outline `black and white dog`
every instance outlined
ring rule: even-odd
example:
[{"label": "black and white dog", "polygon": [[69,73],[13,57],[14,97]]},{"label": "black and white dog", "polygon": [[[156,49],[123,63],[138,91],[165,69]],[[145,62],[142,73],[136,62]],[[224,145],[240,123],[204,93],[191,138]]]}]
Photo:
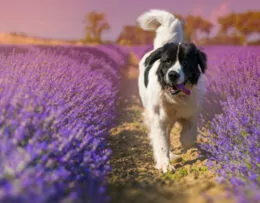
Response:
[{"label": "black and white dog", "polygon": [[159,10],[151,10],[138,17],[137,22],[142,29],[147,30],[156,30],[156,35],[154,42],[154,48],[143,56],[139,64],[139,75],[138,84],[140,97],[144,108],[143,114],[145,123],[149,129],[149,135],[153,149],[154,157],[156,164],[156,168],[165,172],[169,169],[171,170],[175,168],[170,165],[170,161],[174,156],[170,151],[170,132],[175,122],[178,122],[182,127],[180,139],[182,146],[186,148],[192,146],[196,140],[197,134],[197,123],[205,90],[204,83],[204,75],[206,67],[207,56],[192,43],[183,43],[183,31],[181,23],[176,17],[167,11]]}]

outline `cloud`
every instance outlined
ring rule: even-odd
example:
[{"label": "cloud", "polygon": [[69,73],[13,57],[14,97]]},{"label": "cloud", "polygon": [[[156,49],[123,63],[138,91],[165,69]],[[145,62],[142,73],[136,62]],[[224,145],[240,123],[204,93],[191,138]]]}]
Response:
[{"label": "cloud", "polygon": [[224,16],[231,12],[230,7],[232,3],[232,0],[225,0],[218,6],[220,7],[218,7],[211,12],[209,16],[209,20],[213,25],[214,26],[212,30],[210,35],[213,36],[216,34],[217,34],[219,27],[218,21],[217,20],[220,16]]},{"label": "cloud", "polygon": [[211,22],[215,25],[217,24],[217,19],[221,16],[223,16],[229,13],[230,11],[230,6],[232,2],[232,0],[226,0],[222,2],[219,7],[215,9],[210,13],[209,20]]}]

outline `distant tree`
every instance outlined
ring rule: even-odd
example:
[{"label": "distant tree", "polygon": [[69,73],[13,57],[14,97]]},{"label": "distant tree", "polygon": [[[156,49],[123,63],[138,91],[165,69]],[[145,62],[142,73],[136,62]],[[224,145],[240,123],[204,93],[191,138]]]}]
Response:
[{"label": "distant tree", "polygon": [[83,21],[85,25],[85,36],[83,40],[85,42],[91,42],[98,43],[102,43],[102,39],[101,38],[103,33],[108,30],[110,29],[110,27],[105,17],[105,14],[103,13],[92,11],[87,15]]},{"label": "distant tree", "polygon": [[150,31],[146,31],[142,29],[136,25],[133,26],[127,25],[128,26],[124,26],[116,42],[121,45],[138,45],[151,44],[153,41],[154,36],[154,32]]},{"label": "distant tree", "polygon": [[218,22],[220,25],[219,35],[229,35],[230,31],[232,31],[233,28],[234,30],[234,23],[236,18],[236,14],[234,13],[230,13],[230,14],[218,18]]},{"label": "distant tree", "polygon": [[[213,26],[210,22],[206,20],[199,16],[192,16],[190,15],[184,18],[181,14],[173,13],[174,16],[179,19],[182,23],[183,28],[184,32],[184,40],[187,41],[197,41],[197,37],[199,31],[200,32],[204,33],[208,36]],[[155,32],[153,31],[146,31],[137,26],[131,26],[127,25],[129,26],[124,26],[117,40],[117,43],[123,45],[134,45],[149,44],[153,43],[154,35],[155,37]]]},{"label": "distant tree", "polygon": [[186,30],[186,22],[185,17],[182,16],[182,15],[175,13],[172,14],[181,21],[184,32],[184,40],[186,41],[190,41],[190,36],[188,32]]},{"label": "distant tree", "polygon": [[237,36],[234,35],[230,36],[222,35],[218,34],[213,37],[211,38],[203,38],[199,40],[199,44],[202,45],[214,45],[218,44],[227,45],[227,44],[230,45],[237,45],[241,44],[241,39]]},{"label": "distant tree", "polygon": [[187,41],[197,41],[198,37],[198,32],[204,33],[208,36],[213,26],[212,23],[206,20],[199,16],[195,16],[189,15],[186,17],[183,16],[179,14],[173,13],[175,17],[176,17],[182,22],[184,33],[184,40]]},{"label": "distant tree", "polygon": [[198,32],[203,33],[204,33],[208,36],[209,35],[211,30],[213,26],[214,25],[210,22],[206,20],[199,16],[195,16],[189,15],[185,18],[185,28],[184,28],[186,33],[190,38],[191,41],[198,41]]},{"label": "distant tree", "polygon": [[250,35],[255,33],[260,34],[260,11],[246,11],[248,12],[240,13],[231,13],[225,16],[219,18],[218,21],[220,25],[220,30],[219,35],[234,36],[236,36],[240,38],[240,43],[243,44],[247,44],[247,39]]},{"label": "distant tree", "polygon": [[26,37],[29,35],[27,33],[23,32],[11,32],[8,34],[15,36],[21,36]]}]

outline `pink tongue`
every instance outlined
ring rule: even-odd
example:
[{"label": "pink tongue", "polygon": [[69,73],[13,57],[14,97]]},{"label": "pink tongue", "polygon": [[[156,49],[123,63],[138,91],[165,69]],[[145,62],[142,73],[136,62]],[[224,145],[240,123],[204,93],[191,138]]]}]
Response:
[{"label": "pink tongue", "polygon": [[175,86],[177,87],[177,88],[182,91],[188,95],[190,95],[190,90],[185,87],[185,85],[181,84]]}]

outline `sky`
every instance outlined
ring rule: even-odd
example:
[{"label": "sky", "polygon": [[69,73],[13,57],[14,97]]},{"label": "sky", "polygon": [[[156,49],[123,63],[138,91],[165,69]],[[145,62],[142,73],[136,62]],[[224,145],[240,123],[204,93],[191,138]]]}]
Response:
[{"label": "sky", "polygon": [[[104,12],[111,27],[109,31],[104,34],[104,39],[115,40],[118,36],[121,30],[124,25],[135,25],[137,16],[150,9],[163,9],[184,15],[192,14],[199,15],[210,21],[215,25],[217,25],[217,18],[230,12],[241,12],[249,10],[260,10],[260,5],[259,0],[174,0],[92,0],[0,0],[0,33],[15,32],[23,32],[31,35],[50,38],[61,39],[78,39],[84,37],[84,26],[83,22],[84,16],[91,11]],[[213,30],[213,34],[216,33],[217,27]]]}]

